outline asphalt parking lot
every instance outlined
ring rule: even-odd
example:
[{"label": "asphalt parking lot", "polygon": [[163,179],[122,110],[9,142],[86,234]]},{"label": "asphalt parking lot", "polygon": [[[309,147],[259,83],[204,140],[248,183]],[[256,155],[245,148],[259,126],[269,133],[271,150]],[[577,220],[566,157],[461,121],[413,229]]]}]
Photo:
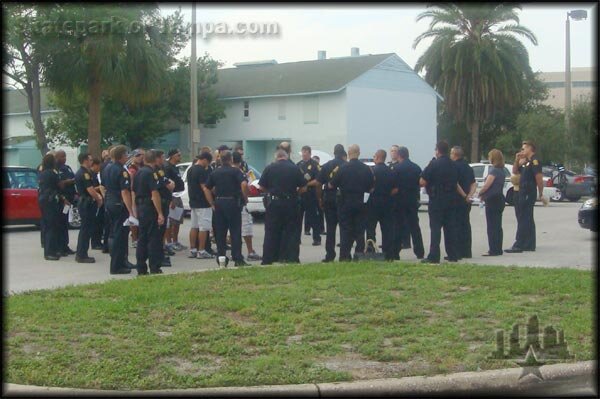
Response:
[{"label": "asphalt parking lot", "polygon": [[[487,237],[484,211],[477,207],[472,207],[471,218],[473,237],[473,258],[468,262],[477,264],[508,265],[556,268],[563,267],[593,270],[597,264],[596,254],[597,234],[581,228],[577,221],[577,213],[582,203],[551,203],[546,207],[535,205],[535,215],[537,234],[537,251],[518,254],[505,254],[500,257],[485,257],[481,256],[487,249]],[[4,243],[4,294],[110,280],[136,278],[136,271],[128,275],[109,275],[109,255],[96,251],[90,250],[90,255],[96,258],[96,264],[80,264],[75,262],[74,256],[62,258],[58,261],[45,261],[40,243],[39,231],[32,226],[3,227]],[[187,249],[172,257],[173,268],[162,268],[165,274],[215,269],[217,265],[214,260],[189,259]],[[319,262],[324,256],[324,238],[322,246],[313,248],[311,237],[303,235],[300,257],[302,263]],[[516,222],[513,207],[506,207],[503,218],[504,248],[510,247],[513,243],[516,230]],[[256,218],[254,228],[254,248],[261,255],[264,233],[264,224],[260,218]],[[419,215],[426,253],[429,245],[429,228],[426,207],[422,207]],[[189,247],[188,236],[190,219],[186,218],[179,237],[180,241]],[[401,260],[406,261],[418,261],[410,249],[401,251]],[[75,250],[78,231],[70,230],[70,247]],[[135,263],[135,248],[129,248],[129,260]],[[244,244],[242,253],[246,256],[246,249]],[[255,266],[261,262],[252,262]],[[379,232],[377,236],[379,240],[381,236]],[[339,230],[337,237],[339,243]]]}]

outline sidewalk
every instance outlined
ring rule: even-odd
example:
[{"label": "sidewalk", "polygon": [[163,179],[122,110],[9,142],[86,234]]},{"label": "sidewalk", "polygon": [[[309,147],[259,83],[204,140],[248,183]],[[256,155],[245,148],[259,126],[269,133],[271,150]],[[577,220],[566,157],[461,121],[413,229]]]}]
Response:
[{"label": "sidewalk", "polygon": [[597,361],[587,361],[570,364],[558,364],[543,366],[539,368],[543,381],[531,374],[519,379],[523,373],[523,368],[502,369],[479,372],[468,372],[428,377],[412,377],[357,381],[352,382],[246,387],[236,387],[134,391],[98,390],[41,387],[11,384],[3,384],[3,396],[75,396],[88,395],[119,396],[184,396],[217,397],[356,397],[455,395],[544,396],[598,396],[597,378]]}]

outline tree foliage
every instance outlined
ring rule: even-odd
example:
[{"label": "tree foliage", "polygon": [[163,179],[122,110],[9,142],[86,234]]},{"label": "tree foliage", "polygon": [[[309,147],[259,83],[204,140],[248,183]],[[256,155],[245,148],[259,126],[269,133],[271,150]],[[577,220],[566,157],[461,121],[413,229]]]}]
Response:
[{"label": "tree foliage", "polygon": [[31,127],[35,134],[37,144],[43,156],[48,150],[48,145],[41,115],[41,59],[38,45],[32,27],[42,22],[44,16],[39,14],[37,5],[13,3],[8,4],[4,3],[2,7],[4,28],[3,45],[3,55],[2,72],[4,77],[8,77],[13,83],[8,85],[14,86],[18,90],[23,90],[27,99],[28,108],[32,121]]},{"label": "tree foliage", "polygon": [[[105,146],[115,143],[123,143],[133,148],[150,146],[169,131],[169,125],[189,124],[190,108],[190,68],[188,59],[184,59],[168,71],[165,85],[159,100],[134,108],[120,98],[104,96],[102,100],[101,144]],[[54,94],[51,101],[61,111],[56,115],[51,117],[46,121],[49,138],[55,143],[76,146],[87,138],[88,113],[85,96]],[[203,124],[213,124],[224,117],[224,105],[218,101],[212,86],[217,82],[217,69],[221,64],[206,54],[198,60],[198,72],[199,122]]]},{"label": "tree foliage", "polygon": [[524,82],[531,79],[533,75],[529,63],[528,51],[517,37],[523,37],[537,45],[535,35],[528,29],[520,25],[517,11],[520,7],[513,4],[484,3],[464,4],[447,3],[433,6],[431,10],[421,13],[416,20],[431,18],[429,29],[414,40],[414,48],[425,39],[433,38],[429,47],[418,60],[415,66],[417,73],[425,69],[425,78],[444,98],[444,108],[456,123],[464,123],[471,135],[471,159],[475,161],[480,159],[479,136],[482,125],[494,117],[497,113],[522,103],[527,96],[527,86]]},{"label": "tree foliage", "polygon": [[164,92],[169,69],[175,62],[175,56],[187,41],[187,28],[183,23],[181,11],[163,19],[156,3],[129,5],[115,3],[108,5],[88,5],[84,3],[60,3],[44,7],[43,12],[51,23],[39,30],[37,38],[42,44],[44,74],[45,82],[59,97],[83,100],[87,105],[87,140],[90,152],[95,155],[100,154],[102,101],[104,97],[121,102],[131,109],[141,108],[158,100]]}]

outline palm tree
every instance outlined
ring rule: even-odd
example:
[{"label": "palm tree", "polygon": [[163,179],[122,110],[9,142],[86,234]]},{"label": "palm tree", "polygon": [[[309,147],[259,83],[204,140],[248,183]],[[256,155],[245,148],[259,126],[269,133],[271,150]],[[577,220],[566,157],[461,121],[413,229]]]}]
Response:
[{"label": "palm tree", "polygon": [[520,25],[517,13],[518,5],[493,3],[459,4],[448,3],[434,6],[417,17],[417,21],[427,18],[431,18],[429,29],[414,40],[413,49],[425,39],[433,38],[432,43],[415,64],[415,72],[425,71],[425,80],[431,85],[444,97],[445,109],[457,122],[464,122],[471,134],[471,159],[474,163],[480,159],[479,144],[480,126],[498,111],[521,102],[527,94],[526,81],[533,78],[527,50],[517,37],[522,36],[537,46],[537,39],[529,29]]},{"label": "palm tree", "polygon": [[49,19],[55,22],[49,32],[41,32],[40,38],[44,41],[44,57],[43,62],[45,82],[57,93],[68,96],[84,95],[87,99],[88,117],[88,147],[91,154],[99,157],[101,138],[101,98],[105,95],[120,99],[135,107],[155,101],[159,98],[166,81],[167,70],[174,62],[174,55],[180,48],[181,36],[172,30],[160,30],[160,19],[156,5],[99,6],[95,5],[59,4],[45,9]]}]

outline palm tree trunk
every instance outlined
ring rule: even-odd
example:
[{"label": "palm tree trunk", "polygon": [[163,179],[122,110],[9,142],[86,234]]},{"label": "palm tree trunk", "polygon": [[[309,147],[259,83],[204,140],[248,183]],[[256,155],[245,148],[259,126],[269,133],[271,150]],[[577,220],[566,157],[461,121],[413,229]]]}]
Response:
[{"label": "palm tree trunk", "polygon": [[480,125],[479,121],[474,121],[470,123],[471,141],[471,163],[475,163],[480,161],[479,144],[479,131]]},{"label": "palm tree trunk", "polygon": [[101,154],[101,150],[100,146],[101,140],[101,101],[102,87],[100,82],[96,81],[90,85],[90,94],[88,108],[88,152],[94,157],[100,158]]}]

